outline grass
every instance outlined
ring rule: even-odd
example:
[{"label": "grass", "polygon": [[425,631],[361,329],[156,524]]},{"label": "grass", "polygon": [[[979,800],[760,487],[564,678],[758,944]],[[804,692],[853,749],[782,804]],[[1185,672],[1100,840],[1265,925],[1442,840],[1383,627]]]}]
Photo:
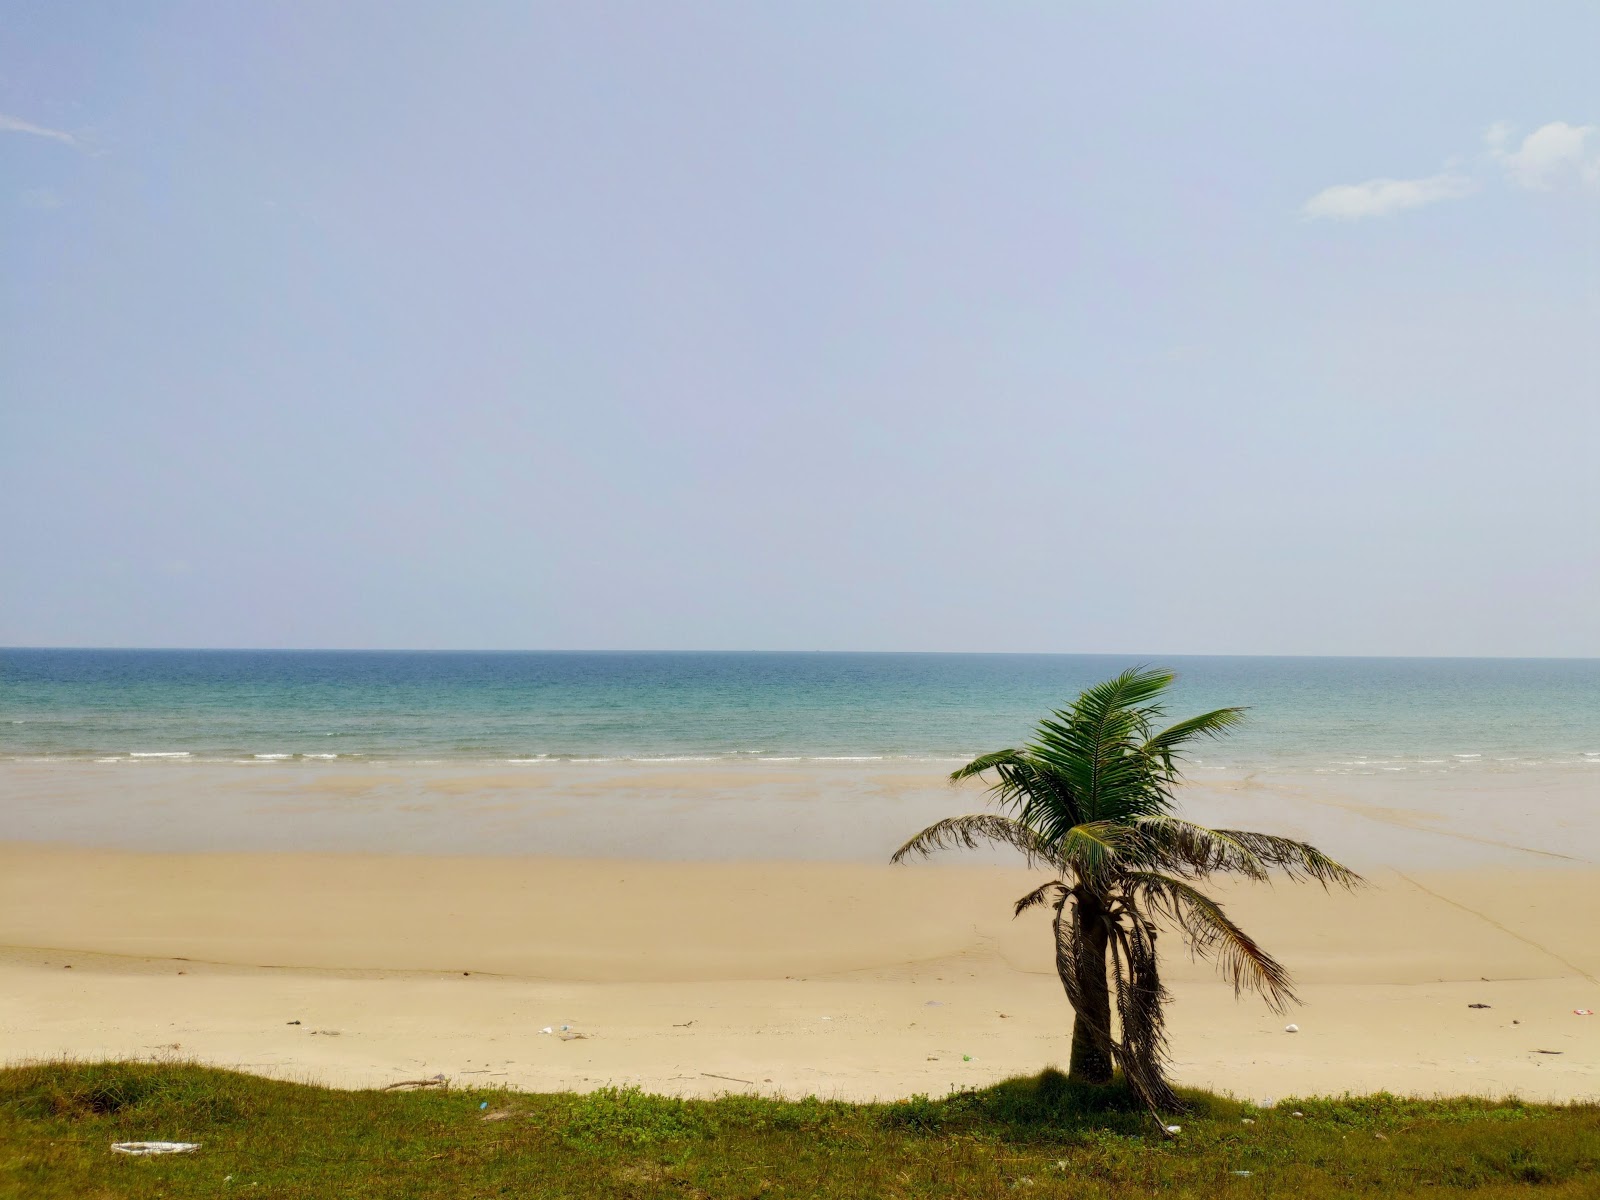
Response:
[{"label": "grass", "polygon": [[[841,1197],[1056,1196],[1084,1200],[1161,1197],[1317,1198],[1362,1196],[1542,1200],[1600,1196],[1600,1105],[1539,1106],[1510,1101],[1404,1099],[1388,1095],[1286,1101],[1268,1109],[1193,1091],[1177,1137],[1166,1138],[1121,1088],[1079,1089],[1054,1071],[936,1100],[922,1097],[886,1106],[729,1096],[709,1101],[674,1100],[616,1088],[583,1095],[493,1091],[345,1092],[175,1063],[42,1064],[0,1070],[0,1197],[62,1198],[251,1196],[252,1200],[339,1197]],[[195,1154],[143,1159],[111,1154],[108,1143],[124,1140],[183,1140],[203,1143]]]}]

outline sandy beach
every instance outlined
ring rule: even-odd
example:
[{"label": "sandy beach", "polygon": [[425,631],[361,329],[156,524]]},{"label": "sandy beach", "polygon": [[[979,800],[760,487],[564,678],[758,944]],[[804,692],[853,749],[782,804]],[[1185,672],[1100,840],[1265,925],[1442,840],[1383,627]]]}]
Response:
[{"label": "sandy beach", "polygon": [[[765,776],[768,790],[718,842],[716,819],[752,780],[712,780],[704,767],[633,769],[634,792],[670,785],[679,802],[614,832],[625,857],[578,854],[615,820],[616,778],[570,774],[518,789],[463,769],[387,776],[323,770],[108,769],[6,765],[7,838],[0,846],[0,1034],[8,1058],[174,1056],[345,1087],[436,1076],[529,1089],[586,1088],[612,1083],[693,1096],[737,1089],[864,1099],[939,1093],[1065,1063],[1069,1012],[1052,969],[1046,917],[1009,911],[1034,876],[1011,864],[950,861],[895,868],[883,864],[883,837],[915,830],[917,820],[977,805],[905,767],[847,768],[890,798],[837,838],[844,802],[801,812],[799,794],[843,776]],[[1205,820],[1233,812],[1257,827],[1314,835],[1368,873],[1372,886],[1356,895],[1324,895],[1318,888],[1222,886],[1232,913],[1294,971],[1305,1005],[1282,1017],[1227,987],[1170,941],[1171,1031],[1177,1080],[1255,1098],[1371,1090],[1574,1098],[1600,1095],[1600,1020],[1573,1011],[1600,1008],[1600,873],[1577,837],[1593,784],[1579,776],[1528,801],[1548,818],[1513,846],[1493,824],[1389,804],[1358,781],[1298,786],[1215,780],[1194,791]],[[447,838],[427,854],[404,836],[382,853],[349,851],[329,832],[382,788],[427,795],[443,810],[495,809],[503,853],[463,853]],[[183,831],[209,788],[212,851],[188,846]],[[589,831],[538,854],[514,834],[521,828]],[[258,836],[300,808],[299,834],[327,848]],[[1492,779],[1474,794],[1483,811],[1505,809]],[[671,829],[649,856],[636,843],[649,828]],[[94,811],[143,814],[116,826]],[[589,818],[561,824],[587,797]],[[51,808],[57,837],[41,837]]]}]

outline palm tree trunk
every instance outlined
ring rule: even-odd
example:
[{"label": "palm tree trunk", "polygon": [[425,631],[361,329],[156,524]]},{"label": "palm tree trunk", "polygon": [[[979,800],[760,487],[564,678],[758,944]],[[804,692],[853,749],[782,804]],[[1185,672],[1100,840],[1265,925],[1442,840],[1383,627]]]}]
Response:
[{"label": "palm tree trunk", "polygon": [[1076,962],[1070,965],[1074,971],[1077,994],[1068,1078],[1080,1082],[1099,1085],[1111,1082],[1113,1075],[1111,1048],[1111,1008],[1106,966],[1109,933],[1105,923],[1105,908],[1094,898],[1080,893],[1072,919],[1079,923]]}]

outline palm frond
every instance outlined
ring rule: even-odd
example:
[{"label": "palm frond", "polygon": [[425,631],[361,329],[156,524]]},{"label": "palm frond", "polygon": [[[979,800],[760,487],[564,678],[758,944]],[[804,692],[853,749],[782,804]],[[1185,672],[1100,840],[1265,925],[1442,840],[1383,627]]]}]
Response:
[{"label": "palm frond", "polygon": [[949,778],[952,783],[978,776],[984,772],[1003,764],[1014,764],[1021,758],[1021,752],[1015,749],[1004,749],[978,756],[952,773]]},{"label": "palm frond", "polygon": [[1164,1008],[1171,997],[1160,980],[1153,933],[1143,920],[1132,914],[1127,922],[1113,922],[1108,944],[1120,1035],[1113,1043],[1113,1055],[1132,1088],[1155,1111],[1182,1107],[1165,1076],[1166,1047]]},{"label": "palm frond", "polygon": [[1071,869],[1081,880],[1099,880],[1116,867],[1125,847],[1138,841],[1138,831],[1120,822],[1101,821],[1080,823],[1070,828],[1054,848],[1060,862]]},{"label": "palm frond", "polygon": [[1190,878],[1205,878],[1216,873],[1237,873],[1258,882],[1269,880],[1268,865],[1244,845],[1224,833],[1169,814],[1157,814],[1139,818],[1135,823],[1143,840],[1141,857],[1148,868],[1163,871],[1173,871]]},{"label": "palm frond", "polygon": [[1083,691],[1070,708],[1040,722],[1028,753],[1068,782],[1082,809],[1082,820],[1110,819],[1165,809],[1170,802],[1138,749],[1150,735],[1153,720],[1164,710],[1155,702],[1175,678],[1170,672],[1137,668]]},{"label": "palm frond", "polygon": [[1082,819],[1081,807],[1071,790],[1070,783],[1026,751],[1006,749],[980,756],[952,773],[952,783],[992,773],[993,779],[988,790],[999,807],[1013,812],[1018,820],[1036,831],[1044,843],[1053,844]]},{"label": "palm frond", "polygon": [[1308,880],[1317,882],[1327,889],[1335,885],[1351,890],[1365,886],[1365,879],[1308,843],[1259,832],[1219,829],[1214,832],[1244,848],[1269,867],[1281,871],[1293,881]]},{"label": "palm frond", "polygon": [[996,768],[997,784],[991,790],[999,804],[1014,811],[1018,819],[1035,830],[1046,843],[1054,844],[1062,840],[1068,830],[1083,820],[1083,808],[1069,781],[1026,754],[1013,763],[1002,764]]},{"label": "palm frond", "polygon": [[1055,963],[1058,975],[1071,1008],[1081,1017],[1085,1010],[1084,1000],[1079,977],[1079,960],[1084,951],[1083,932],[1075,910],[1070,912],[1065,908],[1071,896],[1064,894],[1055,903],[1054,931],[1055,937]]},{"label": "palm frond", "polygon": [[1244,721],[1246,709],[1242,707],[1228,707],[1197,715],[1175,723],[1146,740],[1140,750],[1149,760],[1161,762],[1165,774],[1172,775],[1181,750],[1190,743],[1202,737],[1216,739],[1224,736]]},{"label": "palm frond", "polygon": [[1065,883],[1055,880],[1051,880],[1032,891],[1015,902],[1014,909],[1014,917],[1033,907],[1064,899],[1069,889]]},{"label": "palm frond", "polygon": [[1157,869],[1175,871],[1191,878],[1203,879],[1215,874],[1240,874],[1257,881],[1268,880],[1271,871],[1280,871],[1292,881],[1316,881],[1326,889],[1336,885],[1351,889],[1365,885],[1362,877],[1308,843],[1257,832],[1227,829],[1213,829],[1166,814],[1140,819],[1137,824],[1146,841],[1147,864]]},{"label": "palm frond", "polygon": [[1223,976],[1232,984],[1237,995],[1247,988],[1260,993],[1274,1011],[1282,1011],[1296,999],[1288,971],[1227,916],[1220,904],[1183,880],[1156,872],[1130,872],[1122,879],[1135,908],[1145,908],[1170,919],[1184,933],[1197,957],[1214,958]]},{"label": "palm frond", "polygon": [[975,849],[982,842],[1013,847],[1022,852],[1031,866],[1041,864],[1058,867],[1058,861],[1033,830],[1011,818],[994,814],[970,814],[940,821],[922,831],[907,842],[892,855],[891,862],[899,863],[911,856],[927,856],[939,850],[958,848]]}]

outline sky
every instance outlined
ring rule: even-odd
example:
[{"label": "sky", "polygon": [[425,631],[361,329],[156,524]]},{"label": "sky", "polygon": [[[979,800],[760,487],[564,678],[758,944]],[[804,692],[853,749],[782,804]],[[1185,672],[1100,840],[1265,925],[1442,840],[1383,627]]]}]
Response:
[{"label": "sky", "polygon": [[1052,651],[1056,652],[1600,656],[1600,7],[1592,3],[910,3],[258,4],[6,1],[0,52],[0,645]]}]

